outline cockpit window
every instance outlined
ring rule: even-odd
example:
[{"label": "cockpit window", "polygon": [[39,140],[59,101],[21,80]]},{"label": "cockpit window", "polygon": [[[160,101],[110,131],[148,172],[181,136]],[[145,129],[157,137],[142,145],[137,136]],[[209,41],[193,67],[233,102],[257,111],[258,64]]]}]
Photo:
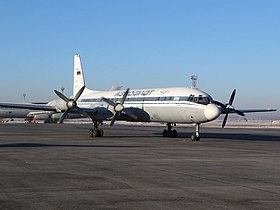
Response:
[{"label": "cockpit window", "polygon": [[180,97],[180,100],[182,100],[186,99],[187,101],[194,102],[199,104],[203,104],[206,105],[210,103],[211,102],[211,98],[207,96],[199,95],[200,96],[191,95],[188,97]]}]

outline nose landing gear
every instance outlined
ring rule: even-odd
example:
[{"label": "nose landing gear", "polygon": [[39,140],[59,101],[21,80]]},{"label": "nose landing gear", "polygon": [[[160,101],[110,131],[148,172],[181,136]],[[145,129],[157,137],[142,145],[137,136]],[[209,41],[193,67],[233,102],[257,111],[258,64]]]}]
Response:
[{"label": "nose landing gear", "polygon": [[[162,135],[163,133],[163,137],[171,137],[176,138],[177,136],[177,132],[174,128],[174,130],[172,130],[172,126],[173,128],[172,123],[167,123],[167,127],[169,128],[165,129],[164,128]],[[175,126],[176,126],[175,122],[173,125]]]},{"label": "nose landing gear", "polygon": [[196,124],[196,131],[193,135],[192,133],[191,140],[194,141],[200,141],[200,133],[199,135],[200,124]]}]

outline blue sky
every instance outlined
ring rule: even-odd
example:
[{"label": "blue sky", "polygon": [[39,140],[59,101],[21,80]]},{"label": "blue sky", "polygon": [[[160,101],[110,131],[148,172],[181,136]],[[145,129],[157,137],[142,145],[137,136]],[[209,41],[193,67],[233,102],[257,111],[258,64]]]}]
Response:
[{"label": "blue sky", "polygon": [[234,106],[245,108],[257,108],[272,107],[280,109],[279,85],[280,68],[280,1],[264,0],[123,0],[47,0],[23,0],[0,1],[0,44],[1,70],[0,95],[1,101],[23,102],[23,93],[26,93],[26,101],[44,101],[56,98],[53,90],[64,86],[66,95],[72,95],[73,55],[77,52],[81,55],[88,88],[99,90],[109,89],[113,85],[121,85],[132,88],[146,88],[184,86],[190,86],[191,82],[190,77],[193,73],[199,76],[198,87],[208,93],[217,100],[227,101],[233,89],[238,89]]}]

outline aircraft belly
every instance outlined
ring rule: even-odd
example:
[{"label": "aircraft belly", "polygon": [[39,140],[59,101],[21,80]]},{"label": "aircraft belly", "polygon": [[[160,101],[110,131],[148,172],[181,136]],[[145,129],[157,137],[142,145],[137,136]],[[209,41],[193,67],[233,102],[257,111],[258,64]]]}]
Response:
[{"label": "aircraft belly", "polygon": [[150,115],[150,119],[151,121],[160,122],[168,122],[185,123],[189,124],[190,123],[197,123],[204,119],[203,109],[200,107],[196,107],[187,105],[177,104],[154,104],[150,105],[145,105],[144,110]]}]

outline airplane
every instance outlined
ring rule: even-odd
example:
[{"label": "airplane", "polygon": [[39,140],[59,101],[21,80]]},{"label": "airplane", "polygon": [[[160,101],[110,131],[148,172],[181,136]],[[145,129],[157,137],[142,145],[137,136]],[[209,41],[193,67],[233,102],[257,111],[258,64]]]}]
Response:
[{"label": "airplane", "polygon": [[33,119],[29,119],[28,116],[27,116],[30,111],[31,110],[23,109],[18,109],[10,108],[12,109],[6,108],[1,108],[0,111],[0,118],[2,121],[2,122],[6,121],[6,122],[10,120],[12,121],[16,118],[22,118],[26,120],[30,121]]},{"label": "airplane", "polygon": [[[0,119],[5,119],[5,121],[10,121],[8,120],[9,118],[12,122],[15,119],[23,119],[30,123],[35,123],[39,120],[41,120],[45,123],[57,123],[61,117],[63,113],[55,111],[42,111],[44,110],[36,111],[32,111],[29,109],[25,109],[21,107],[17,108],[4,108],[0,109]],[[67,119],[76,119],[84,117],[80,114],[76,113],[70,113],[67,115]],[[47,103],[42,103],[45,104],[53,104],[55,105],[57,99]],[[26,106],[30,109],[30,104],[21,104],[21,106]]]},{"label": "airplane", "polygon": [[[218,118],[221,114],[225,114],[222,127],[226,126],[228,115],[234,113],[245,117],[245,113],[262,112],[269,112],[276,111],[276,109],[235,109],[233,103],[237,89],[233,90],[228,103],[222,103],[213,99],[210,95],[203,91],[195,88],[182,87],[141,89],[131,90],[129,88],[125,90],[115,89],[107,91],[96,91],[86,88],[80,56],[79,54],[74,54],[74,73],[73,96],[69,98],[57,90],[53,90],[59,98],[59,103],[28,107],[34,109],[48,111],[55,111],[62,114],[59,123],[62,123],[69,113],[79,113],[87,117],[91,118],[93,125],[89,132],[91,137],[101,137],[105,134],[103,130],[98,127],[103,124],[103,121],[110,121],[110,126],[113,126],[116,120],[121,120],[137,122],[151,122],[166,123],[167,127],[161,134],[165,137],[177,137],[177,131],[173,128],[177,123],[186,124],[194,124],[196,129],[191,136],[192,141],[200,141],[200,124],[212,121]],[[27,106],[16,105],[4,103],[0,103],[0,106],[7,107],[28,108]]]},{"label": "airplane", "polygon": [[[57,99],[47,102],[33,102],[30,104],[25,103],[21,104],[6,104],[5,108],[0,109],[0,120],[8,122],[9,120],[14,121],[14,119],[23,119],[30,123],[35,123],[39,120],[43,121],[45,123],[57,123],[60,119],[63,114],[61,111],[56,110],[60,103],[63,102],[62,99]],[[76,119],[83,118],[84,116],[78,113],[68,113],[67,117],[65,118],[70,119]],[[48,110],[46,110],[30,111],[30,109],[35,109],[34,107],[39,110],[42,107],[37,105],[48,105]],[[119,90],[123,87],[121,86],[113,86],[108,90]],[[42,109],[47,109],[43,106]],[[8,107],[13,107],[11,108],[6,108]]]}]

